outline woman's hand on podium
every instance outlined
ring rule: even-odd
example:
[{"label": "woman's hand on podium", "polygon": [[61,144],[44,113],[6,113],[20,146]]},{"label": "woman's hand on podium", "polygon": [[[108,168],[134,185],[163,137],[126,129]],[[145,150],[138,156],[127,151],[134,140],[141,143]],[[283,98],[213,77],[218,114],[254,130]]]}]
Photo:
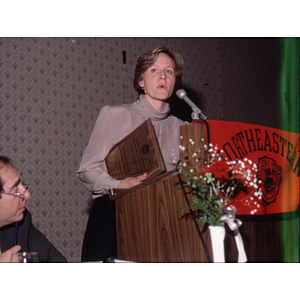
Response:
[{"label": "woman's hand on podium", "polygon": [[148,174],[146,172],[145,174],[137,176],[138,177],[129,177],[125,179],[120,181],[118,188],[121,189],[128,189],[140,184],[146,179],[148,178]]}]

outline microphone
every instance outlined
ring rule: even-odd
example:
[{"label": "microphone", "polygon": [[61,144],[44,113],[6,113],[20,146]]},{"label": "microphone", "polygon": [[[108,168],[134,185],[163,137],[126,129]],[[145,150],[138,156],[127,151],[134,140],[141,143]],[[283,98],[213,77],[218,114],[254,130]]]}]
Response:
[{"label": "microphone", "polygon": [[193,110],[192,115],[192,119],[195,120],[200,120],[198,119],[206,120],[207,118],[197,106],[189,99],[185,90],[181,89],[178,89],[176,93],[177,97],[184,100],[192,109]]}]

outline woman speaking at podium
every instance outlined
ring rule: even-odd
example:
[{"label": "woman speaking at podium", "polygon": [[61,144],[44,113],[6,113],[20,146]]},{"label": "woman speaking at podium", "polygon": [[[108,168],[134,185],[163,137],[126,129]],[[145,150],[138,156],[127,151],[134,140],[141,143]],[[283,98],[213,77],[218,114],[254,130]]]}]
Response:
[{"label": "woman speaking at podium", "polygon": [[171,115],[168,100],[181,82],[182,76],[183,58],[179,55],[164,47],[160,46],[144,53],[138,58],[135,70],[133,85],[139,96],[135,102],[116,106],[104,106],[100,112],[83,155],[79,168],[76,174],[88,190],[92,193],[93,201],[83,243],[82,254],[82,261],[106,261],[107,257],[117,257],[116,243],[115,207],[113,201],[109,201],[108,193],[110,189],[120,188],[125,189],[133,187],[141,183],[147,178],[147,173],[137,177],[129,177],[123,180],[117,180],[109,176],[105,162],[105,157],[113,146],[145,121],[150,118],[153,126],[167,171],[174,167],[170,163],[177,162],[179,158],[180,126],[187,123]]}]

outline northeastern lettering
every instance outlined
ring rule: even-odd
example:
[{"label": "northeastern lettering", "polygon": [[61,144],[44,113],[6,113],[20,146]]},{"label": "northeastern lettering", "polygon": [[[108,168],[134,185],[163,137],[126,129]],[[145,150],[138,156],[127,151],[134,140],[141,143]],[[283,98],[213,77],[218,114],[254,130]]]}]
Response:
[{"label": "northeastern lettering", "polygon": [[272,152],[280,155],[286,158],[290,165],[292,172],[296,174],[299,178],[300,169],[300,160],[299,155],[297,161],[297,147],[288,141],[282,136],[280,136],[275,132],[271,132],[267,130],[262,131],[258,128],[254,128],[238,132],[227,142],[222,147],[224,151],[230,160],[239,160],[245,157],[249,153],[260,151]]},{"label": "northeastern lettering", "polygon": [[273,132],[273,142],[275,147],[276,145],[276,149],[274,146],[272,149],[274,153],[278,154],[279,150],[279,144],[277,140],[278,140],[278,136],[276,132]]}]

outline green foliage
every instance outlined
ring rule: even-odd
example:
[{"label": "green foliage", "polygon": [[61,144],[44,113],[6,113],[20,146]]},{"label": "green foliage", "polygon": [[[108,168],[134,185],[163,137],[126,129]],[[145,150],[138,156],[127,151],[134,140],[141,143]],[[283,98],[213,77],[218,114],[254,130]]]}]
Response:
[{"label": "green foliage", "polygon": [[[196,178],[183,169],[181,173],[185,176],[186,180],[185,186],[190,189],[192,194],[192,198],[193,204],[188,207],[183,208],[183,210],[188,209],[197,211],[200,215],[199,226],[206,224],[216,226],[220,226],[225,225],[219,221],[221,216],[229,214],[234,215],[233,211],[228,209],[224,208],[224,204],[230,199],[219,194],[220,188],[220,182],[216,185],[214,179],[209,172],[205,174],[206,180],[199,180],[199,178]],[[230,192],[230,186],[227,190],[229,196]]]}]

